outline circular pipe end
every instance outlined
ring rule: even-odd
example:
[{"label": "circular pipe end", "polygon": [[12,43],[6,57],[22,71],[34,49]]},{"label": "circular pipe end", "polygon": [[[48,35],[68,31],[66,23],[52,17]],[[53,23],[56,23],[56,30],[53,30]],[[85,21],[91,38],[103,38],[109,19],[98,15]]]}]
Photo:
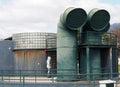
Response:
[{"label": "circular pipe end", "polygon": [[101,31],[107,28],[104,27],[108,26],[110,19],[110,15],[106,10],[102,9],[94,9],[90,11],[88,15],[88,20],[90,25],[93,30],[97,31]]},{"label": "circular pipe end", "polygon": [[77,30],[85,24],[87,19],[87,15],[85,11],[83,9],[79,8],[69,8],[64,12],[63,16],[66,26],[67,27],[72,30]]}]

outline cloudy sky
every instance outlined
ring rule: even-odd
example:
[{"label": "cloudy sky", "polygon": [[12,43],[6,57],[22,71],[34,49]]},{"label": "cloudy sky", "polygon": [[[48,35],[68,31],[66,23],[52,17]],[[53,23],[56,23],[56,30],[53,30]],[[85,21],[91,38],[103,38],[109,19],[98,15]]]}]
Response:
[{"label": "cloudy sky", "polygon": [[111,24],[115,23],[119,23],[120,21],[120,0],[0,0],[0,38],[5,38],[10,36],[15,33],[26,32],[56,32],[57,30],[57,22],[58,24],[60,14],[63,13],[66,8],[71,7],[75,7],[80,8],[78,7],[85,9],[87,13],[92,9],[95,8],[99,8],[108,10],[111,16],[111,20],[110,22]]}]

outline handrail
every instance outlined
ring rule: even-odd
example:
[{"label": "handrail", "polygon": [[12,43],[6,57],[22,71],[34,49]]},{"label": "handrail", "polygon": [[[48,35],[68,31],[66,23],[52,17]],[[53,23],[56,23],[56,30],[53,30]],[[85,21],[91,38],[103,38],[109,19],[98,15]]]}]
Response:
[{"label": "handrail", "polygon": [[[4,80],[3,76],[4,77],[11,77],[12,79],[9,80],[14,80],[12,77],[23,78],[21,77],[26,77],[37,78],[37,77],[41,78],[45,77],[43,78],[47,78],[47,71],[46,73],[42,73],[38,72],[42,70],[18,70],[11,72],[13,73],[8,73],[12,70],[0,70],[0,78],[1,76],[0,81],[1,79]],[[87,78],[88,75],[92,76],[91,77],[90,81],[91,80],[101,80],[112,79],[116,78],[120,79],[119,74],[120,76],[120,73],[96,73],[82,74],[78,73],[77,76],[76,74],[72,74],[72,76],[76,76],[75,80],[74,78],[73,81],[79,81],[86,80],[83,78]],[[62,75],[56,73],[58,72],[55,72],[52,73],[53,70],[55,71],[57,69],[53,69],[51,71],[51,79],[57,78],[57,76],[71,76],[70,74],[66,74]],[[67,70],[61,70],[65,72],[66,71],[75,71],[73,70],[69,70],[65,69]],[[94,78],[95,75],[98,75],[96,76],[100,75],[100,77],[98,78]],[[112,77],[111,79],[111,74],[112,75],[115,75],[113,76]],[[44,71],[47,69],[43,70]],[[67,79],[62,79],[65,80]]]},{"label": "handrail", "polygon": [[[119,87],[120,85],[120,76],[119,78],[120,73],[96,73],[82,74],[78,73],[77,75],[73,75],[77,77],[75,78],[70,81],[68,80],[70,79],[66,79],[66,78],[62,80],[61,81],[57,80],[57,76],[64,76],[62,75],[60,75],[56,73],[51,73],[51,77],[49,78],[47,77],[47,73],[44,73],[44,75],[39,73],[37,73],[36,72],[40,70],[19,70],[14,71],[14,73],[9,73],[9,71],[12,71],[10,70],[0,70],[0,72],[3,72],[1,73],[0,74],[0,86],[3,85],[19,85],[19,87],[28,87],[25,85],[33,85],[33,84],[37,86],[35,87],[38,87],[38,85],[45,84],[54,85],[51,87],[56,87],[56,84],[62,85],[65,84],[63,85],[70,83],[68,84],[73,84],[74,86],[79,85],[79,86],[81,85],[81,87],[83,87],[82,85],[90,85],[88,86],[87,87],[91,86],[89,87],[96,87],[96,85],[104,84],[106,83],[99,83],[99,81],[106,81],[108,80],[115,81],[116,86],[117,85],[116,87]],[[98,78],[94,78],[95,74],[96,75],[98,76],[99,75],[103,77]],[[87,79],[86,81],[86,76],[87,76],[90,75],[91,79]],[[69,74],[64,74],[65,77],[66,76],[71,76],[70,74],[68,75]],[[111,78],[110,74],[111,75],[115,75],[116,76]],[[35,73],[31,73],[30,72],[30,71],[34,71]],[[23,72],[25,71],[27,72],[27,73],[26,73]],[[66,69],[66,71],[70,71],[68,70]],[[55,70],[57,69],[52,69]],[[8,72],[4,72],[7,71],[8,71]],[[27,74],[28,72],[29,73],[29,74]],[[16,73],[17,71],[17,75]],[[46,87],[48,87],[47,85]]]}]

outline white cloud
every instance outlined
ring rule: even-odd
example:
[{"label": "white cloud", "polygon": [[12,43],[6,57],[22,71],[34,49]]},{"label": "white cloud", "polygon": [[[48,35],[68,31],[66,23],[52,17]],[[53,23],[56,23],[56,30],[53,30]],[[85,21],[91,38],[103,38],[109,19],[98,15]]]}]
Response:
[{"label": "white cloud", "polygon": [[11,3],[10,0],[9,1],[9,3],[5,4],[0,3],[0,32],[2,32],[0,35],[5,36],[3,37],[7,36],[6,37],[10,36],[14,33],[21,32],[56,32],[57,30],[57,25],[59,18],[60,15],[66,8],[71,7],[79,7],[85,9],[87,12],[88,13],[91,9],[96,8],[104,8],[110,12],[111,16],[111,23],[118,22],[119,22],[120,17],[119,16],[120,11],[115,9],[120,9],[120,6],[118,5],[112,5],[98,2],[100,1],[98,0],[63,0],[11,0]]}]

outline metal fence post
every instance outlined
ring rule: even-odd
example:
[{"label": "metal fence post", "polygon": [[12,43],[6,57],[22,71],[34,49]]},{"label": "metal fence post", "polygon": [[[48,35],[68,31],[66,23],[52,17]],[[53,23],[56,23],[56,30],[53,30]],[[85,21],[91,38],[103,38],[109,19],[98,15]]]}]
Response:
[{"label": "metal fence post", "polygon": [[24,87],[25,83],[25,78],[23,74],[23,78],[22,87]]}]

